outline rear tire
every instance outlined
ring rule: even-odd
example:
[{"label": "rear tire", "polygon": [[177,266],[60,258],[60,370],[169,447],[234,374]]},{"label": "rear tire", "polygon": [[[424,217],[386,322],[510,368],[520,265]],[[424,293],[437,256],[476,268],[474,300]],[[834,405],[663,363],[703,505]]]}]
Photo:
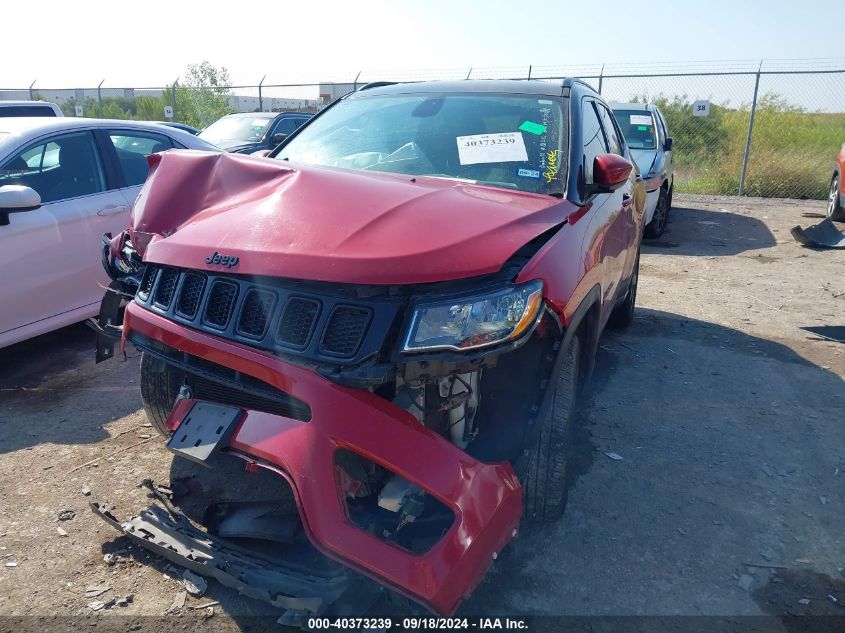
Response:
[{"label": "rear tire", "polygon": [[623,329],[629,326],[633,320],[636,301],[638,282],[638,275],[640,255],[638,251],[633,268],[627,292],[623,301],[614,308],[609,318],[608,325],[615,329]]},{"label": "rear tire", "polygon": [[827,212],[827,216],[830,220],[839,221],[845,221],[845,209],[842,207],[840,199],[840,176],[836,174],[832,177],[830,189]]},{"label": "rear tire", "polygon": [[562,515],[567,501],[567,472],[568,456],[572,442],[572,423],[576,402],[580,362],[581,345],[579,336],[575,333],[564,353],[564,360],[556,380],[554,399],[549,412],[543,420],[537,420],[541,426],[539,436],[533,449],[532,459],[523,486],[523,498],[524,516],[527,521],[538,523],[554,521]]},{"label": "rear tire", "polygon": [[652,219],[645,228],[644,233],[644,237],[651,239],[655,239],[661,237],[665,230],[668,221],[669,205],[669,197],[668,192],[661,187],[658,199]]},{"label": "rear tire", "polygon": [[157,431],[167,439],[171,433],[165,428],[165,422],[171,411],[178,395],[180,387],[183,381],[183,376],[166,364],[162,368],[162,363],[148,354],[142,352],[140,372],[140,383],[142,400],[147,417]]}]

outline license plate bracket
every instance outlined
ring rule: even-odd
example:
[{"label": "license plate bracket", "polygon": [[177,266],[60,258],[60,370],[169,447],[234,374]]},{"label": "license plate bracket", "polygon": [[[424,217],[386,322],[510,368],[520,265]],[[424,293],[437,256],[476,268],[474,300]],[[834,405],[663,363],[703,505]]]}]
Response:
[{"label": "license plate bracket", "polygon": [[213,403],[200,401],[193,404],[191,408],[166,444],[167,448],[176,454],[196,462],[205,464],[212,455],[227,444],[230,436],[243,416],[243,411],[237,408]]}]

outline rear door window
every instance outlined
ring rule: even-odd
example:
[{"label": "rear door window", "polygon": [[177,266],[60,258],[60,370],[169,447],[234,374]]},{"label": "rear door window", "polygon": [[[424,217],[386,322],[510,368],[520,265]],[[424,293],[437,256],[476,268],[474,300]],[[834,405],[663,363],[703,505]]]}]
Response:
[{"label": "rear door window", "polygon": [[41,196],[42,204],[88,195],[105,191],[105,180],[101,160],[96,148],[92,134],[86,131],[56,136],[47,141],[29,147],[16,155],[0,167],[0,186],[13,184],[31,187]]},{"label": "rear door window", "polygon": [[164,135],[150,132],[120,131],[109,131],[109,137],[115,149],[117,157],[126,179],[126,186],[135,186],[143,184],[148,172],[147,156],[151,154],[165,151],[174,147],[170,138]]}]

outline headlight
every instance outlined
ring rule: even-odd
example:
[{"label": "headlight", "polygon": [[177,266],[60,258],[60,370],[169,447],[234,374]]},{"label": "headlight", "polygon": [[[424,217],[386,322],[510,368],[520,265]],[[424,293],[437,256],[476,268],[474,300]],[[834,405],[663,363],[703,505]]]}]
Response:
[{"label": "headlight", "polygon": [[542,306],[542,281],[534,281],[483,295],[429,304],[421,304],[416,307],[402,351],[410,352],[446,349],[461,351],[479,348],[518,338],[536,323]]}]

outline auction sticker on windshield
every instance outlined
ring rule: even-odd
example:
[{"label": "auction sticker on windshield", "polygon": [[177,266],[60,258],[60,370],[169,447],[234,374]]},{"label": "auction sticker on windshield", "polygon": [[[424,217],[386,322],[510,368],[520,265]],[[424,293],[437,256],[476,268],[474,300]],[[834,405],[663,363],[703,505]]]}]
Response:
[{"label": "auction sticker on windshield", "polygon": [[506,162],[523,162],[528,160],[527,153],[521,132],[502,133],[484,134],[457,137],[459,160],[461,165]]},{"label": "auction sticker on windshield", "polygon": [[646,125],[650,126],[653,124],[651,115],[630,115],[630,125]]}]

